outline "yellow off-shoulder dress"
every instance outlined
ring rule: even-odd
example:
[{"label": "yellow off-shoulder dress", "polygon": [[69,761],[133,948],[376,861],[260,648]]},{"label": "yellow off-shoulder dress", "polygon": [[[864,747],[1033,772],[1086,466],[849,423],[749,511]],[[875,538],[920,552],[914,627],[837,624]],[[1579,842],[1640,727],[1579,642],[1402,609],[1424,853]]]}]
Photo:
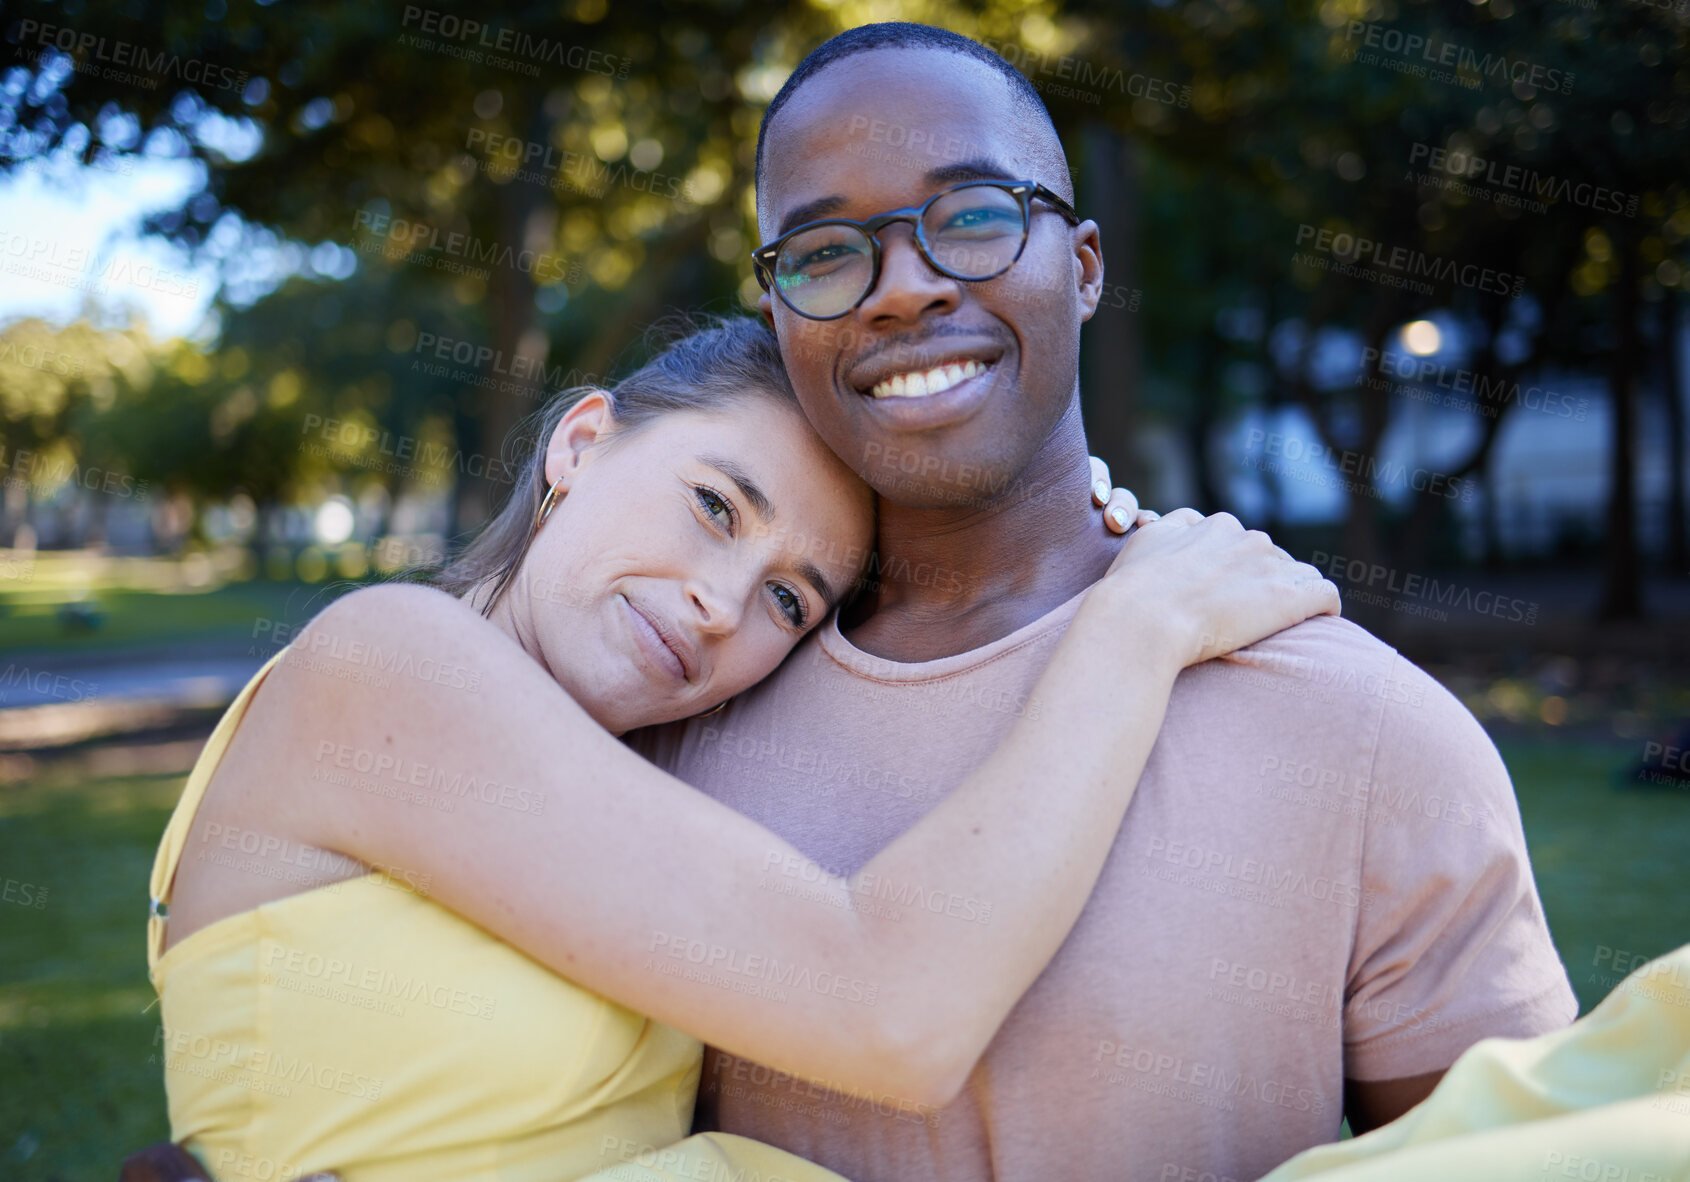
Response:
[{"label": "yellow off-shoulder dress", "polygon": [[[688,1137],[703,1054],[699,1041],[563,979],[484,930],[381,872],[316,887],[213,922],[163,951],[171,884],[183,857],[232,856],[223,841],[186,844],[202,794],[258,688],[277,658],[272,658],[232,703],[198,760],[162,839],[152,872],[147,962],[163,1016],[159,1039],[173,1140],[184,1143],[219,1181],[284,1182],[331,1170],[347,1182],[563,1182],[599,1173],[605,1181],[640,1182],[684,1178],[844,1182],[830,1171],[749,1139],[717,1133]],[[288,851],[269,849],[260,863],[268,873],[287,863]]]}]

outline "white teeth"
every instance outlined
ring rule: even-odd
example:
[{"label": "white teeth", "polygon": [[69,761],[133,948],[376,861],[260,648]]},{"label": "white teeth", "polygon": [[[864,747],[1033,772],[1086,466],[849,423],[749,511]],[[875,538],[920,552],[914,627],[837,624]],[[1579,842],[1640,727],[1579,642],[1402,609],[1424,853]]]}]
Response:
[{"label": "white teeth", "polygon": [[945,364],[926,371],[896,375],[877,384],[869,391],[874,398],[896,397],[921,397],[939,393],[985,372],[990,367],[973,360]]}]

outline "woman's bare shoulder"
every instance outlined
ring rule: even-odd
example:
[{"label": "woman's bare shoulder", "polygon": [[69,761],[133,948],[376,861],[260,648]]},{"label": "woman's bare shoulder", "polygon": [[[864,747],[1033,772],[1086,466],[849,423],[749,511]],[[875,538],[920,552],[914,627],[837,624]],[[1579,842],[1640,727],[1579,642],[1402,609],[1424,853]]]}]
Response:
[{"label": "woman's bare shoulder", "polygon": [[491,627],[483,617],[461,600],[437,588],[422,583],[383,583],[360,588],[340,597],[320,611],[308,627],[329,623],[338,629],[360,626],[414,625],[420,623],[435,623]]},{"label": "woman's bare shoulder", "polygon": [[418,584],[383,584],[351,591],[321,610],[291,641],[265,687],[273,705],[288,701],[311,706],[313,713],[340,708],[352,711],[391,709],[395,698],[413,698],[407,691],[464,690],[475,694],[487,681],[534,664],[514,640],[462,601],[438,589]]},{"label": "woman's bare shoulder", "polygon": [[343,655],[355,641],[365,641],[364,648],[382,641],[388,650],[398,649],[417,657],[489,647],[508,656],[522,656],[521,650],[509,636],[461,600],[441,590],[421,584],[394,583],[365,587],[344,595],[318,613],[290,645],[302,654],[331,649]]}]

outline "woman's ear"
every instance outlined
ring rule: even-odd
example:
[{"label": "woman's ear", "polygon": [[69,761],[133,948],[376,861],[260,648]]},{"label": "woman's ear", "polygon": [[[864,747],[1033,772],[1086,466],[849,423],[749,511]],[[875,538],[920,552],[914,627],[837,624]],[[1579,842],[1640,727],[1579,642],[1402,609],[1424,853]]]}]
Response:
[{"label": "woman's ear", "polygon": [[565,492],[584,466],[590,461],[594,446],[609,436],[616,427],[609,396],[605,391],[595,390],[578,401],[566,412],[554,430],[547,444],[544,470],[548,487],[563,482]]}]

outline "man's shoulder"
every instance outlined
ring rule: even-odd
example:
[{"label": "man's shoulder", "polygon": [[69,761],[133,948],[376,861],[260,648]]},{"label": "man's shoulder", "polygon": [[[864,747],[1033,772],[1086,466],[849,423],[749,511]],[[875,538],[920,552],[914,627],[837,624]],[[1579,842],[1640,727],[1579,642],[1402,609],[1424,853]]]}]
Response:
[{"label": "man's shoulder", "polygon": [[1252,720],[1245,734],[1272,736],[1278,750],[1302,754],[1302,748],[1317,749],[1330,761],[1338,748],[1368,759],[1367,775],[1381,796],[1429,785],[1463,785],[1463,791],[1493,810],[1511,810],[1513,793],[1509,775],[1487,732],[1466,705],[1429,673],[1359,626],[1336,617],[1316,617],[1203,667],[1204,678],[1195,680],[1196,704],[1203,716],[1226,720],[1236,729],[1243,718]]},{"label": "man's shoulder", "polygon": [[1430,676],[1383,641],[1352,622],[1334,616],[1317,616],[1196,668],[1190,689],[1228,699],[1247,697],[1262,702],[1304,703],[1309,709],[1334,710],[1353,715],[1377,715],[1381,708],[1419,710],[1431,705],[1460,705]]},{"label": "man's shoulder", "polygon": [[1392,662],[1398,655],[1394,648],[1353,622],[1338,616],[1319,614],[1239,650],[1222,660],[1233,660],[1266,668],[1288,667],[1295,661],[1322,661],[1354,668],[1374,667]]}]

